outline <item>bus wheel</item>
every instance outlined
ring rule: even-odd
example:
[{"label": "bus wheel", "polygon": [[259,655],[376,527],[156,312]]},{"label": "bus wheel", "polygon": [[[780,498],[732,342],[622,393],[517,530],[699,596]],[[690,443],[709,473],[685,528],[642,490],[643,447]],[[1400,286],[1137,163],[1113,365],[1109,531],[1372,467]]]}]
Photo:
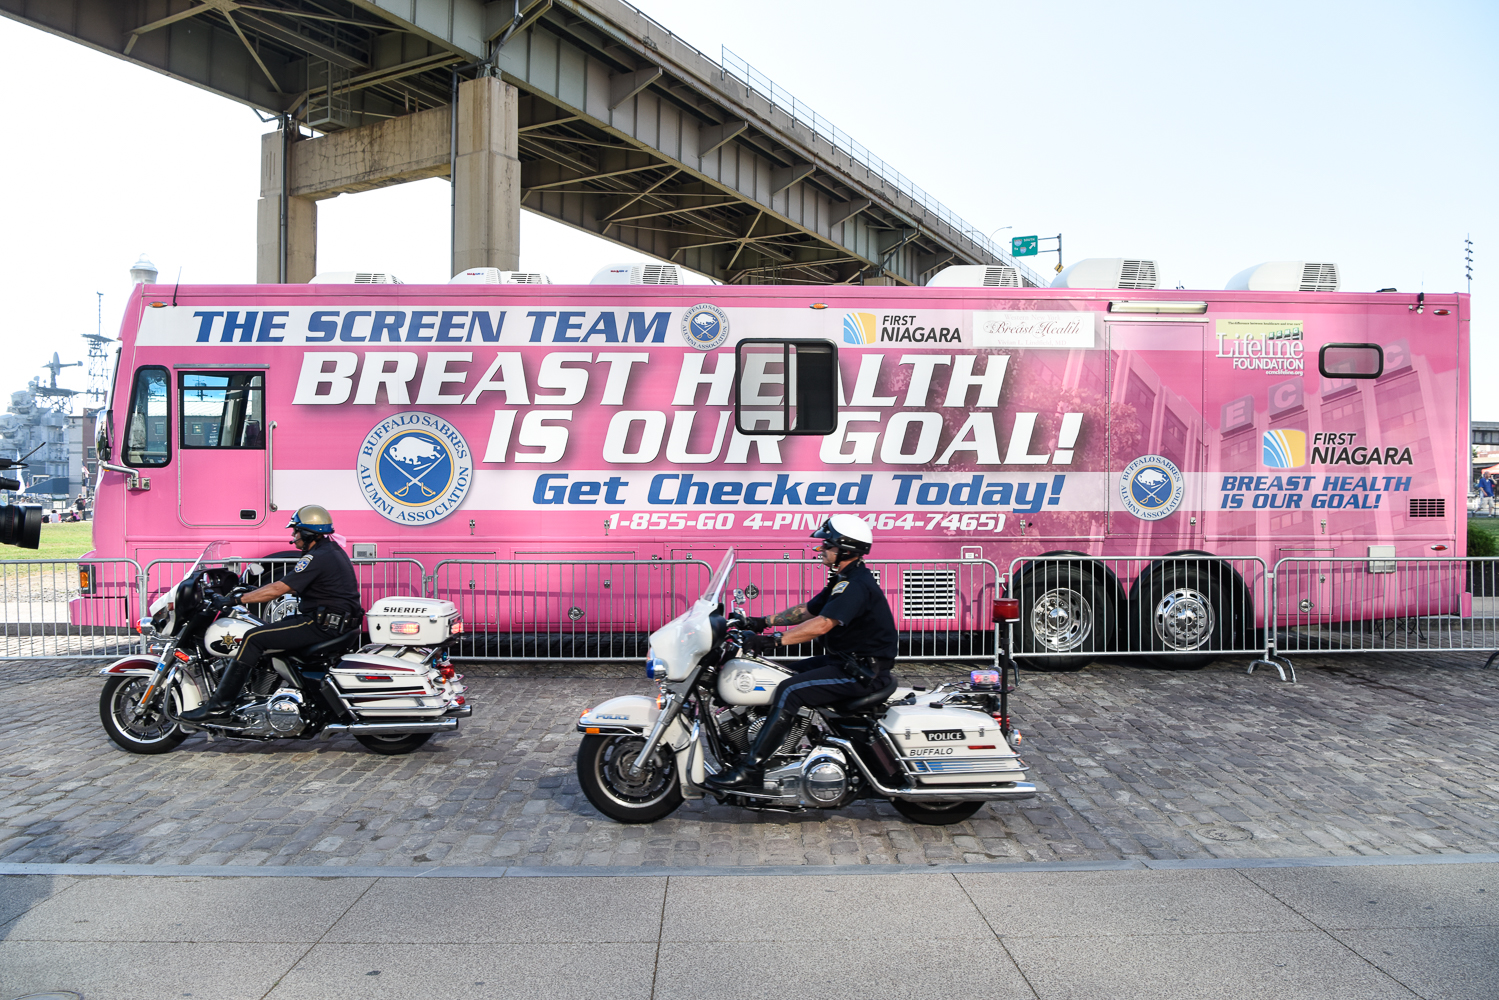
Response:
[{"label": "bus wheel", "polygon": [[1170,567],[1149,575],[1137,587],[1131,601],[1130,621],[1141,651],[1157,651],[1168,655],[1148,658],[1147,664],[1161,668],[1185,670],[1202,668],[1218,657],[1213,653],[1193,653],[1194,649],[1223,649],[1226,622],[1216,581],[1211,574],[1194,567]]},{"label": "bus wheel", "polygon": [[1106,649],[1113,626],[1111,609],[1107,607],[1103,592],[1093,577],[1068,564],[1045,563],[1023,577],[1016,589],[1021,602],[1021,617],[1016,657],[1026,669],[1044,672],[1069,672],[1079,670],[1093,660],[1092,652]]}]

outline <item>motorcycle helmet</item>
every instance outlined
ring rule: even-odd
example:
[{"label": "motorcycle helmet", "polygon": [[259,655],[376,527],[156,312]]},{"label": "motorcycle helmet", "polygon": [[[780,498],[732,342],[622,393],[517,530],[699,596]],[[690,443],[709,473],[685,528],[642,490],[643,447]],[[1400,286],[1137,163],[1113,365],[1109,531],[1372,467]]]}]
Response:
[{"label": "motorcycle helmet", "polygon": [[826,543],[831,543],[837,546],[841,560],[865,555],[870,552],[873,542],[873,535],[869,525],[863,518],[849,514],[839,514],[826,519],[823,523],[810,537],[821,539]]},{"label": "motorcycle helmet", "polygon": [[316,505],[303,505],[294,514],[286,526],[294,529],[297,534],[324,537],[333,535],[334,527],[331,515],[324,507]]}]

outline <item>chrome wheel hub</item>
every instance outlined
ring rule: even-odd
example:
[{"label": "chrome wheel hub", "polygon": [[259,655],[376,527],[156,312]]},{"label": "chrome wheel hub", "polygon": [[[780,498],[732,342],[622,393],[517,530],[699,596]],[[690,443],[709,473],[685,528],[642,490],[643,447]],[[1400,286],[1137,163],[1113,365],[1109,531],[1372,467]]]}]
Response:
[{"label": "chrome wheel hub", "polygon": [[1154,627],[1157,638],[1170,650],[1191,650],[1201,648],[1209,643],[1216,623],[1213,606],[1205,594],[1189,587],[1179,587],[1165,594],[1154,608]]},{"label": "chrome wheel hub", "polygon": [[1078,649],[1091,634],[1093,625],[1091,607],[1080,592],[1066,588],[1059,588],[1043,592],[1033,605],[1030,616],[1032,631],[1037,641],[1047,652],[1066,652]]}]

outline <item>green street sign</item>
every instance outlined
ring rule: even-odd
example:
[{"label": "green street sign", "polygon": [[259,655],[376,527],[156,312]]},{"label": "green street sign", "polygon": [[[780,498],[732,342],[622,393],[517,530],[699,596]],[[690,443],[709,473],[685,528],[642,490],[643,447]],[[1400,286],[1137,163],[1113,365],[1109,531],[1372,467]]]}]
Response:
[{"label": "green street sign", "polygon": [[1031,235],[1011,238],[1011,244],[1012,256],[1016,257],[1033,256],[1038,254],[1038,236]]}]

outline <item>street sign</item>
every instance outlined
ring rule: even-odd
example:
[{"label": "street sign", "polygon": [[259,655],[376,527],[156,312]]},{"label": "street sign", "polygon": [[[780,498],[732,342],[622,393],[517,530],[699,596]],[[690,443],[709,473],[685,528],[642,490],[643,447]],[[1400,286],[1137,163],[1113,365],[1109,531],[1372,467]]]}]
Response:
[{"label": "street sign", "polygon": [[1011,239],[1012,256],[1017,257],[1032,256],[1037,255],[1039,236],[1018,236]]}]

